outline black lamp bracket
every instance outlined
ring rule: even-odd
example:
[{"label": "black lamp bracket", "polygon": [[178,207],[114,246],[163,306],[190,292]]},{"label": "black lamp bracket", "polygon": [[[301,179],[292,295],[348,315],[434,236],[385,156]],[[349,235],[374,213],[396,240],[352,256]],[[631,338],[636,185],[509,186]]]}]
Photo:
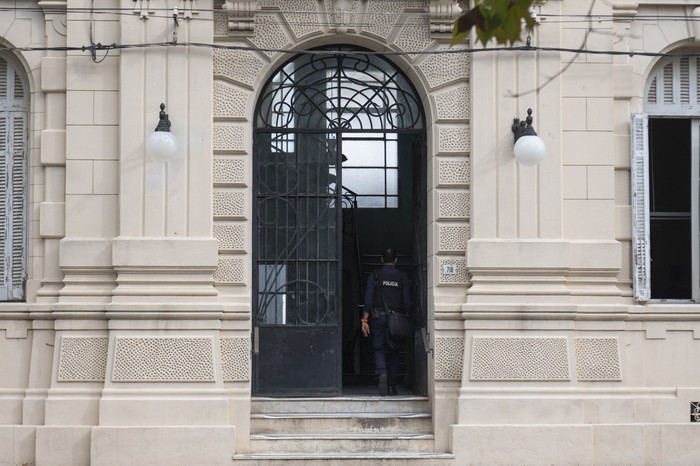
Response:
[{"label": "black lamp bracket", "polygon": [[159,122],[155,130],[157,132],[170,132],[171,123],[168,117],[168,115],[165,111],[165,104],[161,102],[160,107],[159,118]]},{"label": "black lamp bracket", "polygon": [[518,118],[514,118],[512,128],[511,128],[514,135],[514,144],[521,136],[536,136],[537,134],[532,126],[533,119],[532,116],[532,109],[528,107],[527,114],[528,115],[524,121],[522,121]]}]

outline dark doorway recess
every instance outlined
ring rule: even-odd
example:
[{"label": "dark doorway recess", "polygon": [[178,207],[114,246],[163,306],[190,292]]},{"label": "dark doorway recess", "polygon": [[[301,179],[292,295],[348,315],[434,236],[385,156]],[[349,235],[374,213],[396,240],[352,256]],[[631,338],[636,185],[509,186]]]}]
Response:
[{"label": "dark doorway recess", "polygon": [[407,78],[389,61],[356,48],[335,46],[331,49],[318,49],[312,54],[301,54],[281,66],[268,81],[259,98],[256,113],[254,162],[253,361],[253,390],[256,395],[283,396],[332,396],[364,389],[373,390],[374,366],[370,342],[360,335],[359,315],[368,273],[378,266],[381,250],[389,245],[399,251],[399,267],[410,273],[413,307],[417,320],[416,339],[407,342],[402,365],[405,386],[418,393],[426,393],[426,358],[422,337],[426,323],[426,167],[424,118],[419,98]]}]

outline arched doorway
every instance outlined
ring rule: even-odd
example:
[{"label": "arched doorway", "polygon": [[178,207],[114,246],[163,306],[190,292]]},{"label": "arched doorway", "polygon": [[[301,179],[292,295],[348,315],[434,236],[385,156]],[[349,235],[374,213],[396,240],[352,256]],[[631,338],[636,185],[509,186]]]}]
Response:
[{"label": "arched doorway", "polygon": [[[426,192],[425,122],[420,99],[407,78],[390,61],[361,49],[337,46],[299,54],[280,67],[267,82],[260,95],[255,114],[254,170],[253,357],[253,389],[256,394],[289,395],[337,395],[351,384],[371,384],[373,370],[369,343],[359,335],[359,311],[367,275],[379,262],[380,249],[389,245],[400,252],[400,266],[411,273],[418,336],[425,326]],[[407,344],[405,359],[406,384],[421,392],[425,390],[425,357],[419,338]]]}]

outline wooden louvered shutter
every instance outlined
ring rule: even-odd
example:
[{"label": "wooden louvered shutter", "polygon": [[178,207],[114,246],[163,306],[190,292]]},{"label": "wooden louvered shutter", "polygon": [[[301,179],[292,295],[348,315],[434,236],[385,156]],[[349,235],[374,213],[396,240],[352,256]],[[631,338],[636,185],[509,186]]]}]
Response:
[{"label": "wooden louvered shutter", "polygon": [[648,134],[648,114],[633,114],[631,125],[631,183],[632,223],[632,243],[634,300],[644,302],[650,300],[650,253],[649,220],[649,187],[648,164],[649,155]]},{"label": "wooden louvered shutter", "polygon": [[19,300],[24,300],[24,287],[27,273],[26,244],[27,222],[27,132],[27,118],[25,114],[14,113],[12,117],[12,152],[13,156],[12,177],[12,266],[11,278],[12,299]]},{"label": "wooden louvered shutter", "polygon": [[8,169],[11,165],[11,158],[9,154],[9,146],[7,138],[8,134],[8,123],[7,112],[0,115],[0,258],[2,258],[0,274],[2,281],[0,284],[0,300],[6,301],[12,296],[11,290],[8,286],[8,275],[12,258],[7,256],[8,247],[7,242],[11,239],[8,235],[8,228],[11,223],[8,218],[9,209],[8,204],[11,200],[11,189],[10,178],[8,175]]},{"label": "wooden louvered shutter", "polygon": [[0,243],[2,258],[2,282],[0,286],[0,300],[24,300],[24,285],[26,274],[26,159],[27,119],[25,114],[18,112],[6,112],[0,118],[0,200],[0,230],[2,237]]}]

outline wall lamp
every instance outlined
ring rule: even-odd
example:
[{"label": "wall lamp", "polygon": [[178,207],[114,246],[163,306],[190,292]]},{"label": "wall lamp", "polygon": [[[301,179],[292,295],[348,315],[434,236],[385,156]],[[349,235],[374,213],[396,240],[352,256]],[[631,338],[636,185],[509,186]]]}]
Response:
[{"label": "wall lamp", "polygon": [[514,155],[517,161],[522,164],[528,166],[533,166],[539,163],[544,158],[546,150],[545,144],[537,134],[532,126],[533,119],[532,116],[532,109],[528,108],[527,113],[528,115],[524,122],[517,118],[513,120],[512,131],[514,134]]},{"label": "wall lamp", "polygon": [[171,159],[176,155],[178,148],[176,138],[170,131],[171,123],[165,110],[165,103],[160,104],[159,122],[153,133],[147,138],[145,146],[147,157],[153,161],[165,162]]}]

